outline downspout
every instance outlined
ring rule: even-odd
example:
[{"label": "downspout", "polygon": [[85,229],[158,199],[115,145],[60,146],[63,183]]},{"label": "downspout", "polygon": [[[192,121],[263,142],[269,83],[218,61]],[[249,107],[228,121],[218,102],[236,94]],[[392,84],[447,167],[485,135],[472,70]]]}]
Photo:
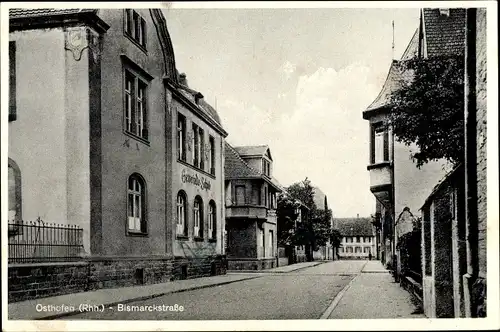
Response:
[{"label": "downspout", "polygon": [[[465,205],[466,229],[466,236],[467,276],[468,282],[464,282],[465,291],[469,294],[470,303],[472,305],[471,290],[471,286],[476,278],[478,271],[477,246],[478,241],[477,236],[478,225],[477,224],[477,176],[476,135],[476,82],[475,78],[476,72],[476,8],[471,8],[466,10],[465,60],[464,87],[464,93],[465,149],[465,185],[466,201]],[[475,317],[475,311],[470,304],[466,307],[466,317]]]}]

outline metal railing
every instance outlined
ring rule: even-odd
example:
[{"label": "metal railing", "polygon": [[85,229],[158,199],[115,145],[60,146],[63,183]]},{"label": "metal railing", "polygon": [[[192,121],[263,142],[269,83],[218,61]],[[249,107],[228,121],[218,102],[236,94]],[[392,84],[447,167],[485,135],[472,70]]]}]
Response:
[{"label": "metal railing", "polygon": [[50,262],[71,261],[79,258],[83,249],[83,229],[77,226],[73,225],[54,224],[44,223],[40,218],[35,221],[8,221],[8,228],[9,235],[8,244],[8,263],[21,263]]}]

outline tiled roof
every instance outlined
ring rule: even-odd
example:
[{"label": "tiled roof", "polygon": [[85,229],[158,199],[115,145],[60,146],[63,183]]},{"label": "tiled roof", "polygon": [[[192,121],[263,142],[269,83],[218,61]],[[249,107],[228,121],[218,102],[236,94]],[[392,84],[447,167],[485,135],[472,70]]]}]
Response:
[{"label": "tiled roof", "polygon": [[342,236],[374,236],[374,232],[371,218],[333,218],[334,229],[338,229]]},{"label": "tiled roof", "polygon": [[[221,121],[219,116],[216,110],[208,103],[207,103],[203,98],[198,101],[198,107],[203,110],[203,112],[213,119],[214,120],[220,125],[221,125]],[[181,84],[179,90],[183,95],[194,103],[195,103],[195,96],[200,93],[201,92],[199,92]]]},{"label": "tiled roof", "polygon": [[252,156],[257,155],[261,156],[265,154],[269,148],[267,145],[259,145],[257,146],[242,146],[234,147],[235,150],[242,156]]},{"label": "tiled roof", "polygon": [[74,14],[82,12],[95,13],[97,12],[97,9],[88,9],[90,8],[82,9],[77,8],[73,9],[66,9],[44,8],[33,9],[19,8],[13,8],[9,10],[9,19],[22,18],[26,18],[43,16],[60,15]]},{"label": "tiled roof", "polygon": [[393,60],[388,74],[385,82],[379,94],[371,104],[367,108],[365,112],[369,112],[378,109],[389,106],[391,101],[391,97],[393,93],[399,89],[402,85],[404,81],[412,79],[411,73],[408,71],[404,71],[403,67],[401,62]]},{"label": "tiled roof", "polygon": [[241,157],[238,153],[230,144],[226,142],[225,145],[225,179],[252,178],[263,178],[259,171],[256,170],[247,164]]},{"label": "tiled roof", "polygon": [[401,60],[407,60],[415,58],[418,56],[419,40],[419,29],[417,28],[411,40],[401,58]]},{"label": "tiled roof", "polygon": [[441,14],[439,8],[425,8],[423,12],[424,29],[427,51],[427,57],[442,56],[452,56],[456,55],[460,56],[464,54],[465,42],[466,8],[449,8],[449,15]]}]

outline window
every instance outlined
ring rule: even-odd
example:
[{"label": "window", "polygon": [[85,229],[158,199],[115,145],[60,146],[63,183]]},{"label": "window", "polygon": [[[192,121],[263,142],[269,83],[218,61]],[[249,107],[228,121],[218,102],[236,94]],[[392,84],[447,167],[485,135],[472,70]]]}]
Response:
[{"label": "window", "polygon": [[208,237],[211,239],[216,239],[216,205],[214,201],[213,200],[209,202],[208,222]]},{"label": "window", "polygon": [[194,229],[193,236],[196,238],[203,238],[203,203],[201,197],[197,196],[194,201],[193,211],[194,213]]},{"label": "window", "polygon": [[17,116],[16,109],[16,43],[12,40],[9,44],[9,121],[15,121]]},{"label": "window", "polygon": [[344,247],[340,247],[339,250],[340,253],[344,253],[345,249],[344,251]]},{"label": "window", "polygon": [[347,249],[347,253],[353,253],[353,247],[350,246],[345,249]]},{"label": "window", "polygon": [[362,248],[358,246],[358,247],[355,248],[355,253],[361,253],[362,252]]},{"label": "window", "polygon": [[199,136],[199,132],[198,127],[197,125],[193,123],[192,125],[193,137],[194,154],[193,159],[193,165],[197,167],[199,167],[200,161],[200,148],[199,144],[200,144]]},{"label": "window", "polygon": [[358,235],[356,238],[356,242],[359,243],[360,243],[360,238]]},{"label": "window", "polygon": [[264,229],[262,229],[260,231],[261,235],[261,239],[262,253],[263,258],[265,255],[265,233]]},{"label": "window", "polygon": [[126,35],[138,44],[144,48],[146,47],[146,22],[135,10],[131,9],[125,9],[125,22],[124,26],[125,34]]},{"label": "window", "polygon": [[264,202],[263,202],[264,204],[263,205],[267,207],[268,203],[268,190],[267,186],[264,186]]},{"label": "window", "polygon": [[388,133],[387,128],[379,124],[372,126],[372,142],[371,163],[378,163],[390,160],[389,159],[389,144]]},{"label": "window", "polygon": [[214,137],[210,136],[209,139],[209,155],[210,153],[209,160],[209,167],[208,167],[210,174],[215,175],[215,141]]},{"label": "window", "polygon": [[146,233],[146,209],[145,182],[140,175],[134,174],[129,177],[128,184],[128,231],[132,233]]},{"label": "window", "polygon": [[364,253],[368,254],[370,250],[370,248],[368,247],[364,247]]},{"label": "window", "polygon": [[274,243],[273,230],[269,230],[269,254],[272,258],[274,255]]},{"label": "window", "polygon": [[264,159],[263,160],[263,167],[262,165],[263,172],[265,175],[270,176],[270,165],[269,161],[268,161]]},{"label": "window", "polygon": [[199,161],[199,168],[202,170],[204,170],[205,164],[205,156],[204,135],[204,131],[202,128],[198,128],[199,134],[198,133],[199,139],[198,147],[199,153],[198,151]]},{"label": "window", "polygon": [[178,113],[177,116],[177,142],[178,158],[183,161],[186,161],[186,119],[182,114]]},{"label": "window", "polygon": [[185,193],[181,191],[181,192],[178,193],[177,198],[176,207],[177,205],[177,211],[176,218],[177,216],[176,230],[176,234],[182,236],[187,236],[187,220],[186,215],[187,207],[186,209],[187,199]]},{"label": "window", "polygon": [[245,203],[245,186],[237,185],[236,187],[235,185],[236,197],[236,205],[244,205]]},{"label": "window", "polygon": [[125,130],[130,134],[143,139],[148,139],[147,103],[147,84],[141,79],[129,70],[126,68],[125,73],[124,105],[125,109]]},{"label": "window", "polygon": [[10,159],[8,161],[8,221],[18,221],[22,220],[22,215],[21,210],[22,206],[21,185],[21,175],[20,170],[16,163]]}]

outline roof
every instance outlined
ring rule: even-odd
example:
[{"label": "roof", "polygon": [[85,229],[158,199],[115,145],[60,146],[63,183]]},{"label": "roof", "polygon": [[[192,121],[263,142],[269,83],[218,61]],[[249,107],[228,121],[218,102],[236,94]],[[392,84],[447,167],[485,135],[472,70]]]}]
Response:
[{"label": "roof", "polygon": [[439,8],[426,8],[422,10],[423,16],[424,31],[427,51],[427,57],[442,56],[460,56],[464,54],[465,46],[466,8],[449,8],[449,15],[441,14]]},{"label": "roof", "polygon": [[266,181],[272,185],[277,189],[281,191],[285,191],[285,188],[278,182],[276,178],[267,176],[261,173],[257,170],[250,166],[229,143],[225,142],[225,164],[224,168],[225,173],[225,177],[227,180],[236,179],[262,179]]},{"label": "roof", "polygon": [[419,44],[419,29],[417,28],[405,51],[401,57],[401,60],[409,60],[417,57],[418,56]]},{"label": "roof", "polygon": [[44,8],[33,9],[17,8],[9,9],[9,19],[22,18],[26,18],[43,16],[60,15],[64,15],[82,13],[97,13],[97,9],[82,8],[66,9]]},{"label": "roof", "polygon": [[248,165],[241,157],[238,153],[230,144],[226,142],[225,145],[225,179],[252,178],[261,178],[262,176],[260,172]]},{"label": "roof", "polygon": [[369,105],[364,113],[364,117],[366,113],[372,111],[390,106],[392,94],[400,88],[405,81],[410,80],[412,76],[410,71],[404,70],[403,62],[394,60],[391,65],[385,82],[379,94],[371,104]]},{"label": "roof", "polygon": [[372,218],[333,218],[333,224],[335,225],[335,229],[339,230],[339,231],[342,236],[374,236],[373,224],[371,224]]},{"label": "roof", "polygon": [[234,147],[235,150],[242,156],[261,156],[265,155],[269,148],[267,145],[258,145],[256,146],[242,146]]},{"label": "roof", "polygon": [[185,97],[191,101],[196,104],[196,100],[195,96],[201,96],[202,98],[198,100],[197,106],[206,114],[220,125],[221,125],[221,121],[219,116],[216,110],[208,103],[203,99],[203,95],[198,91],[192,89],[185,85],[179,84],[179,90]]},{"label": "roof", "polygon": [[325,199],[326,195],[325,193],[321,191],[321,189],[317,187],[313,187],[314,195],[313,199],[317,208],[323,210],[325,209]]},{"label": "roof", "polygon": [[423,209],[430,204],[433,200],[433,199],[440,190],[446,186],[451,182],[455,181],[456,177],[459,176],[459,181],[464,181],[463,178],[463,173],[465,170],[463,164],[460,164],[456,166],[443,177],[434,187],[431,193],[426,199],[423,205],[420,209],[421,210]]}]

